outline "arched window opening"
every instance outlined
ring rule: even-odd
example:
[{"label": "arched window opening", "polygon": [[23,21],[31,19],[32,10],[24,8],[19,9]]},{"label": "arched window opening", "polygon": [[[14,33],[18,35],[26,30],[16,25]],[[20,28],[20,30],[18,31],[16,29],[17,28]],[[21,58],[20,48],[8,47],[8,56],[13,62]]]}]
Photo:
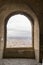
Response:
[{"label": "arched window opening", "polygon": [[12,16],[11,16],[8,21],[7,26],[7,39],[6,48],[25,48],[26,47],[27,48],[32,47],[32,25],[30,19],[25,16],[26,15],[21,14],[17,14]]}]

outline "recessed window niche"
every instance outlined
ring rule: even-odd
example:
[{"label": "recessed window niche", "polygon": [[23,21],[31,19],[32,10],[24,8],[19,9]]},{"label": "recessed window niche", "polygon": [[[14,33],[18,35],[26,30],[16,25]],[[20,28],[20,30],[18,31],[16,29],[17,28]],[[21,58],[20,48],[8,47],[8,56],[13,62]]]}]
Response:
[{"label": "recessed window niche", "polygon": [[7,37],[6,35],[7,39],[6,44],[6,48],[23,48],[28,47],[26,48],[32,47],[32,25],[30,19],[26,16],[22,14],[17,14],[12,16],[8,19],[7,24]]}]

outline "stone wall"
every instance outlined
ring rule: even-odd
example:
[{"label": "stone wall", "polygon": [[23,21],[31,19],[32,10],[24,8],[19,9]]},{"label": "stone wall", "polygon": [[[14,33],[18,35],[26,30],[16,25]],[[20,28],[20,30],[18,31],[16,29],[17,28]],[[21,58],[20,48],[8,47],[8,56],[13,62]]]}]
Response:
[{"label": "stone wall", "polygon": [[[17,11],[17,10],[19,11],[19,10],[23,10],[24,12],[28,12],[29,11],[29,14],[31,11],[29,11],[30,10],[29,7],[31,8],[31,10],[33,10],[33,12],[34,12],[31,16],[34,18],[34,13],[36,14],[37,17],[36,18],[38,19],[38,23],[39,23],[39,29],[36,28],[36,33],[39,30],[39,32],[37,33],[37,35],[33,38],[36,39],[34,42],[35,44],[34,44],[34,48],[36,50],[37,48],[38,52],[35,51],[35,53],[37,57],[36,57],[36,59],[39,58],[41,60],[43,58],[43,30],[42,29],[43,28],[43,0],[33,0],[31,1],[31,0],[27,0],[27,1],[26,0],[19,0],[17,1],[17,0],[5,0],[3,1],[3,0],[0,0],[0,58],[2,58],[3,55],[2,54],[3,54],[3,48],[4,48],[4,22],[5,22],[5,19],[11,12]],[[36,36],[38,35],[39,39],[37,40],[36,38],[37,38]],[[15,5],[17,5],[15,6]],[[37,44],[39,44],[37,45]],[[39,50],[41,50],[39,51]],[[28,6],[29,6],[29,7]],[[36,19],[35,19],[36,20]],[[38,54],[37,53],[38,53]],[[40,54],[39,54],[40,53]],[[39,56],[39,57],[38,57]]]}]

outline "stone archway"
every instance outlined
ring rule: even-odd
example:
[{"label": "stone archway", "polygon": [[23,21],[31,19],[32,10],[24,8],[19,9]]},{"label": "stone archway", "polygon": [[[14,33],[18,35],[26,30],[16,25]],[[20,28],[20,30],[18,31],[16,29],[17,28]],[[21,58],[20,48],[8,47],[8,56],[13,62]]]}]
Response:
[{"label": "stone archway", "polygon": [[[4,25],[6,17],[12,12],[18,11],[25,12],[31,16],[34,21],[34,32],[33,30],[34,34],[34,45],[35,57],[37,60],[38,62],[39,60],[39,25],[37,17],[33,11],[32,11],[30,7],[29,7],[25,4],[20,3],[22,4],[18,3],[20,4],[14,3],[16,4],[12,3],[14,4],[6,4],[0,9],[3,9],[1,13],[0,12],[0,16],[2,23],[3,26],[1,26],[2,31],[1,32],[2,36],[1,34],[1,49],[0,58],[2,58],[3,54],[2,56],[4,45],[4,29],[5,23]],[[36,31],[37,31],[37,32],[36,33]]]}]

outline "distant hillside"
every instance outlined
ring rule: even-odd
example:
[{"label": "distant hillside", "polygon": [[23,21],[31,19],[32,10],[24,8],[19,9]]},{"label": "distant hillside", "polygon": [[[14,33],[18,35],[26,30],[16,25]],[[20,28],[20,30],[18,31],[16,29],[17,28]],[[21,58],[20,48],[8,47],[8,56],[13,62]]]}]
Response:
[{"label": "distant hillside", "polygon": [[9,37],[7,38],[12,40],[13,39],[19,39],[24,40],[22,39],[27,40],[32,40],[32,38],[30,37]]}]

